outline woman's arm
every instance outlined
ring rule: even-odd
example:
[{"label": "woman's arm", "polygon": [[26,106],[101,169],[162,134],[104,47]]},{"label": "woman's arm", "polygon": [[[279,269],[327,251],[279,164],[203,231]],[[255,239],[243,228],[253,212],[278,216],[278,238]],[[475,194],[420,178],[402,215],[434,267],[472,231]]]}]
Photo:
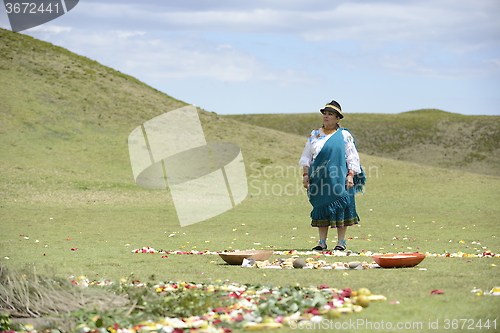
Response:
[{"label": "woman's arm", "polygon": [[307,189],[309,188],[310,182],[308,174],[309,168],[309,166],[303,166],[303,172],[304,172],[302,176],[303,176],[303,187]]},{"label": "woman's arm", "polygon": [[303,170],[303,187],[307,189],[308,189],[310,183],[309,182],[309,178],[308,173],[310,166],[312,162],[312,158],[313,156],[310,142],[309,139],[306,143],[300,159],[299,161],[299,165],[302,166]]},{"label": "woman's arm", "polygon": [[343,129],[342,133],[344,137],[345,150],[346,156],[346,161],[348,170],[352,172],[353,175],[361,172],[360,160],[358,152],[354,143],[354,139],[351,134],[347,131]]},{"label": "woman's arm", "polygon": [[353,178],[356,173],[360,173],[361,171],[359,154],[358,153],[352,135],[347,131],[343,131],[344,141],[345,144],[346,160],[348,171],[346,178],[346,188],[349,189],[354,186],[354,182]]}]

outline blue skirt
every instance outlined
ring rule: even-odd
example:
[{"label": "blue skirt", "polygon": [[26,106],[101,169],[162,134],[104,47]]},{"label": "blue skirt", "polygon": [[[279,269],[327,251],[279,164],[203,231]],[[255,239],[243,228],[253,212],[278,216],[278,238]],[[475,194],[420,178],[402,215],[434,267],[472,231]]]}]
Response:
[{"label": "blue skirt", "polygon": [[335,213],[331,215],[329,219],[319,220],[311,220],[311,227],[323,227],[340,228],[354,225],[358,224],[360,220],[356,210],[356,207],[353,188],[348,190],[349,198],[349,204],[344,208],[336,209]]}]

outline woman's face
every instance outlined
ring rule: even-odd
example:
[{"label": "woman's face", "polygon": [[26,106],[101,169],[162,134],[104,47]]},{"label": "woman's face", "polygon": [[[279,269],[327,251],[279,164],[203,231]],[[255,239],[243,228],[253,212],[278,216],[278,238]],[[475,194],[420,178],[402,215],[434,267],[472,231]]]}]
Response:
[{"label": "woman's face", "polygon": [[338,123],[338,122],[340,119],[340,117],[336,112],[332,111],[325,111],[323,115],[323,125],[326,127],[331,127]]}]

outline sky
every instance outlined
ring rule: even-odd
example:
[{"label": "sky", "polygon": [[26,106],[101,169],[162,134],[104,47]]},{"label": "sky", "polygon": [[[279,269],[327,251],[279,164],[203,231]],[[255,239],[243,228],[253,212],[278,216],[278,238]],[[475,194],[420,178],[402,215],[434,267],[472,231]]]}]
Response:
[{"label": "sky", "polygon": [[[219,114],[298,113],[317,112],[332,99],[340,103],[346,116],[350,113],[396,113],[426,108],[431,108],[468,115],[500,115],[500,0],[492,0],[212,0],[80,0],[77,6],[59,18],[20,33],[52,43],[129,75],[175,98]],[[0,28],[11,29],[4,6],[0,10]]]}]

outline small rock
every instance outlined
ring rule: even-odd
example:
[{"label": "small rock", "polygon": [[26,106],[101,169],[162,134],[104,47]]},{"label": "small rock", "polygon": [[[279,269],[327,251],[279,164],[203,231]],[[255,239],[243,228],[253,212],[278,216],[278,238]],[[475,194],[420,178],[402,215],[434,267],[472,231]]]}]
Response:
[{"label": "small rock", "polygon": [[293,261],[293,267],[296,268],[302,268],[306,266],[306,262],[305,260],[301,258],[298,258]]}]

